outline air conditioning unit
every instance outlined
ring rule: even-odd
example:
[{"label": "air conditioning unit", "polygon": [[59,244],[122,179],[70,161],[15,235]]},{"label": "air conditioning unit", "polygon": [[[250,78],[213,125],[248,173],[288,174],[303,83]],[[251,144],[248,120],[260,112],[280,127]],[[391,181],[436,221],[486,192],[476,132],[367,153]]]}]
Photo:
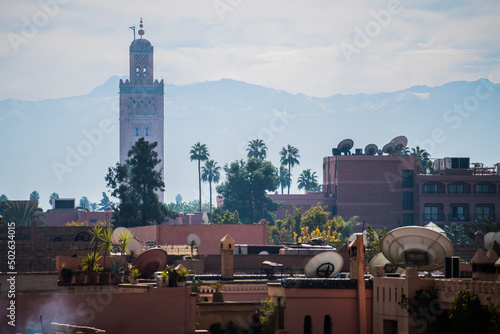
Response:
[{"label": "air conditioning unit", "polygon": [[363,150],[360,148],[356,148],[355,151],[355,155],[361,155],[363,154]]},{"label": "air conditioning unit", "polygon": [[443,170],[444,168],[444,159],[435,159],[434,162],[434,170],[438,171],[439,170]]}]

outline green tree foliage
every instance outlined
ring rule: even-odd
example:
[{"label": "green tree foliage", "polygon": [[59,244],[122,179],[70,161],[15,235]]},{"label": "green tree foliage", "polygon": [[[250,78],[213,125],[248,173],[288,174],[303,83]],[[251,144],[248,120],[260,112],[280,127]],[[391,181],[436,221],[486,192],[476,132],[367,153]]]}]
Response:
[{"label": "green tree foliage", "polygon": [[181,203],[183,198],[182,198],[181,194],[177,194],[175,198],[176,203]]},{"label": "green tree foliage", "polygon": [[266,145],[262,139],[255,139],[250,141],[249,141],[247,150],[247,158],[252,158],[265,159],[267,156],[267,151],[268,149]]},{"label": "green tree foliage", "polygon": [[277,327],[278,313],[278,305],[270,299],[266,298],[260,302],[259,316],[259,320],[262,327],[263,333],[274,333]]},{"label": "green tree foliage", "polygon": [[479,297],[468,289],[466,290],[460,290],[454,298],[452,305],[449,311],[449,317],[456,329],[456,333],[485,333],[485,331],[489,326],[491,317],[487,309],[482,306]]},{"label": "green tree foliage", "polygon": [[241,221],[245,224],[256,222],[262,219],[274,222],[275,218],[275,212],[278,208],[280,204],[267,197],[266,193],[277,189],[279,180],[276,174],[275,169],[271,162],[261,159],[251,158],[246,161],[241,160],[233,162],[224,166],[224,170],[226,174],[226,181],[217,186],[217,191],[224,199],[222,210],[233,212],[237,210]]},{"label": "green tree foliage", "polygon": [[13,201],[11,202],[2,203],[1,208],[1,213],[3,216],[3,225],[5,225],[9,222],[14,222],[16,226],[30,226],[33,220],[38,226],[42,226],[46,225],[41,218],[45,216],[39,213],[40,209],[34,204],[26,201]]},{"label": "green tree foliage", "polygon": [[287,147],[283,147],[280,152],[280,162],[282,166],[288,166],[288,174],[290,179],[290,183],[288,185],[288,194],[290,194],[291,178],[291,168],[295,166],[295,165],[299,165],[300,163],[298,159],[300,158],[299,151],[298,149],[290,145],[287,145]]},{"label": "green tree foliage", "polygon": [[50,195],[49,202],[49,203],[52,207],[53,201],[53,199],[58,199],[60,198],[58,193],[54,192]]},{"label": "green tree foliage", "polygon": [[476,220],[478,221],[468,223],[465,229],[465,233],[469,239],[474,240],[475,240],[475,234],[477,231],[481,231],[484,235],[485,234],[489,232],[499,232],[500,230],[500,221],[494,221],[490,218],[483,218],[483,219]]},{"label": "green tree foliage", "polygon": [[464,225],[460,225],[455,223],[451,223],[450,225],[445,225],[444,228],[447,237],[455,244],[468,244],[472,243],[472,241],[465,233]]},{"label": "green tree foliage", "polygon": [[209,183],[210,201],[210,213],[212,210],[212,183],[218,183],[220,180],[220,173],[221,167],[216,165],[218,164],[213,160],[207,160],[202,168],[202,172],[201,176],[203,181]]},{"label": "green tree foliage", "polygon": [[0,195],[0,201],[8,201],[9,200],[7,196],[5,194],[1,194],[3,195]]},{"label": "green tree foliage", "polygon": [[414,147],[416,148],[411,148],[411,149],[407,147],[401,154],[402,155],[411,155],[415,156],[420,160],[421,164],[421,173],[426,174],[430,174],[434,170],[434,166],[432,161],[430,159],[431,155],[424,149],[419,148],[419,146]]},{"label": "green tree foliage", "polygon": [[239,217],[238,211],[231,212],[227,209],[225,212],[220,209],[222,208],[217,208],[213,213],[209,215],[210,222],[213,224],[242,224],[242,223]]},{"label": "green tree foliage", "polygon": [[291,178],[287,168],[286,167],[281,165],[277,170],[277,174],[278,174],[281,191],[281,194],[285,193],[284,192],[284,188],[285,188],[289,187],[291,182]]},{"label": "green tree foliage", "polygon": [[299,175],[298,182],[298,190],[303,189],[307,192],[308,191],[312,191],[316,192],[320,191],[320,185],[318,181],[318,177],[314,171],[312,174],[310,169],[306,169]]},{"label": "green tree foliage", "polygon": [[366,235],[365,256],[365,262],[368,263],[374,257],[381,252],[381,246],[382,240],[387,233],[385,229],[374,229],[369,225],[367,225],[366,230]]},{"label": "green tree foliage", "polygon": [[81,197],[81,198],[79,202],[79,206],[83,208],[87,208],[85,209],[90,210],[90,203],[89,199],[85,196]]},{"label": "green tree foliage", "polygon": [[[179,212],[187,213],[194,212],[199,212],[199,204],[198,200],[193,200],[189,202],[178,202],[174,203],[172,202],[168,204],[167,205],[168,209],[171,210]],[[202,212],[208,212],[210,207],[210,205],[207,201],[202,204]]]},{"label": "green tree foliage", "polygon": [[197,160],[198,162],[198,170],[199,192],[199,212],[202,212],[202,208],[201,205],[202,201],[201,196],[201,161],[205,161],[209,159],[210,155],[207,148],[206,144],[202,144],[198,142],[192,146],[190,152],[190,160],[192,161]]},{"label": "green tree foliage", "polygon": [[[293,229],[290,223],[285,220],[276,220],[273,225],[268,227],[268,245],[279,245],[290,244],[294,242],[294,234]],[[294,219],[289,216],[292,221]]]},{"label": "green tree foliage", "polygon": [[102,192],[102,198],[98,205],[98,210],[101,211],[105,211],[109,209],[112,209],[113,205],[109,198],[105,192]]},{"label": "green tree foliage", "polygon": [[107,185],[112,191],[111,195],[120,199],[119,205],[115,208],[114,213],[115,225],[127,227],[138,226],[143,226],[153,224],[161,224],[166,214],[165,210],[159,201],[158,196],[154,191],[164,191],[164,185],[160,172],[154,169],[161,162],[158,158],[158,154],[155,150],[157,143],[150,143],[141,138],[134,145],[128,153],[128,158],[127,163],[123,164],[117,163],[115,167],[108,168],[108,173],[106,177]]},{"label": "green tree foliage", "polygon": [[36,191],[34,191],[30,193],[29,200],[32,201],[39,201],[40,197],[39,193]]}]

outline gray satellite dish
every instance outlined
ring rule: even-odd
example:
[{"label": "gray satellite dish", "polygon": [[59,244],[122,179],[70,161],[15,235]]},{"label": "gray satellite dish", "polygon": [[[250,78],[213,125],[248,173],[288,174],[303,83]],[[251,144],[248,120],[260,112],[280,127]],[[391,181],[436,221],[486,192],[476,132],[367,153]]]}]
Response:
[{"label": "gray satellite dish", "polygon": [[383,155],[383,151],[380,149],[377,150],[377,155],[382,156]]},{"label": "gray satellite dish", "polygon": [[414,226],[396,228],[389,232],[382,240],[381,250],[383,254],[391,263],[403,268],[412,267],[416,267],[421,270],[432,271],[444,267],[446,257],[451,257],[456,253],[453,244],[447,237],[436,231],[424,227]]},{"label": "gray satellite dish", "polygon": [[192,233],[188,235],[187,240],[188,245],[191,247],[191,257],[193,257],[193,250],[196,246],[197,249],[201,244],[201,240],[199,236],[196,234]]},{"label": "gray satellite dish", "polygon": [[339,143],[337,147],[339,151],[346,153],[350,151],[352,148],[354,144],[353,140],[349,139],[344,139]]},{"label": "gray satellite dish", "polygon": [[122,234],[128,234],[131,236],[133,235],[131,231],[126,228],[122,227],[117,227],[113,232],[111,237],[113,245],[114,244],[118,244],[120,243],[120,239]]},{"label": "gray satellite dish", "polygon": [[394,154],[392,152],[395,150],[396,146],[396,145],[392,143],[389,143],[385,145],[384,146],[382,150],[383,152],[388,154],[390,155]]},{"label": "gray satellite dish", "polygon": [[492,246],[494,238],[498,232],[489,232],[484,235],[484,247],[487,251]]},{"label": "gray satellite dish", "polygon": [[404,136],[397,136],[389,142],[395,145],[395,148],[392,154],[398,154],[402,152],[406,147],[408,142],[407,138]]},{"label": "gray satellite dish", "polygon": [[331,251],[327,251],[319,254],[310,259],[305,266],[304,269],[305,276],[311,278],[327,278],[335,276],[342,268],[343,264],[343,258],[339,253]]},{"label": "gray satellite dish", "polygon": [[364,151],[366,155],[375,155],[377,153],[378,149],[377,145],[375,144],[370,144],[365,147]]},{"label": "gray satellite dish", "polygon": [[405,270],[404,269],[399,267],[398,266],[391,263],[382,253],[378,253],[370,262],[369,265],[369,272],[374,276],[376,276],[376,272],[375,267],[377,266],[381,266],[383,267],[385,272],[388,273],[401,273]]}]

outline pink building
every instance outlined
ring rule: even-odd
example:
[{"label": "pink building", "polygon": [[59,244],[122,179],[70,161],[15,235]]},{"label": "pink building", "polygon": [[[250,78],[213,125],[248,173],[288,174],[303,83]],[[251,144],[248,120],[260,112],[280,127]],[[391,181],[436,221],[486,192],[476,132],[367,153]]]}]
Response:
[{"label": "pink building", "polygon": [[496,219],[496,211],[500,205],[500,168],[470,168],[469,158],[448,158],[436,160],[434,173],[430,175],[420,174],[420,162],[415,156],[337,155],[323,158],[323,192],[334,200],[332,213],[347,218],[357,215],[360,221],[377,228],[387,227],[388,229],[410,225],[424,225],[431,221],[441,225],[456,222],[468,222],[483,218]]},{"label": "pink building", "polygon": [[323,206],[328,206],[327,210],[331,212],[334,204],[334,200],[326,194],[322,192],[309,192],[305,194],[292,194],[288,195],[284,194],[269,194],[268,196],[272,198],[275,202],[276,201],[282,202],[282,204],[276,213],[276,219],[285,219],[287,212],[291,215],[293,215],[293,207],[301,208],[303,212],[309,210],[310,208],[319,204]]}]

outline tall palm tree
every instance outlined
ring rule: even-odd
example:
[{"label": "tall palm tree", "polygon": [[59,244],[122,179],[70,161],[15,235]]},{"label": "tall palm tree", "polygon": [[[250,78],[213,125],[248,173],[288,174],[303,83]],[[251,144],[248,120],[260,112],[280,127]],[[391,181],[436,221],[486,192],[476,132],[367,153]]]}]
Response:
[{"label": "tall palm tree", "polygon": [[220,173],[221,167],[216,165],[218,163],[213,160],[207,160],[202,168],[202,172],[201,176],[203,181],[205,182],[209,181],[210,195],[210,211],[212,211],[212,182],[217,183],[220,181]]},{"label": "tall palm tree", "polygon": [[267,149],[268,149],[266,145],[262,139],[255,139],[250,141],[249,141],[247,150],[247,157],[250,158],[255,157],[253,158],[265,159],[267,155]]},{"label": "tall palm tree", "polygon": [[288,166],[288,170],[290,181],[288,185],[288,194],[290,194],[291,176],[291,167],[295,166],[300,164],[298,158],[300,158],[299,151],[298,149],[288,144],[287,147],[283,147],[281,151],[280,152],[280,159],[281,165],[285,166],[287,165]]},{"label": "tall palm tree", "polygon": [[46,224],[40,218],[45,216],[42,214],[37,214],[40,210],[37,206],[30,202],[24,201],[14,201],[5,203],[4,208],[2,213],[5,217],[4,222],[14,222],[16,226],[29,226],[33,220],[38,226],[42,226]]},{"label": "tall palm tree", "polygon": [[311,171],[310,169],[306,169],[299,175],[298,182],[298,187],[299,189],[303,189],[307,192],[308,191],[317,191],[319,187],[318,178],[318,177],[314,171],[311,175]]},{"label": "tall palm tree", "polygon": [[431,160],[430,162],[430,157],[431,155],[424,149],[420,149],[419,146],[415,146],[417,147],[411,149],[411,151],[410,155],[416,156],[421,162],[421,173],[428,174],[426,173],[431,173],[433,170],[433,164]]},{"label": "tall palm tree", "polygon": [[201,197],[201,161],[203,161],[208,160],[208,159],[210,155],[207,148],[206,144],[202,144],[198,142],[192,146],[190,152],[190,159],[191,161],[196,160],[198,161],[198,168],[199,190],[199,212],[201,212],[201,204],[202,206]]},{"label": "tall palm tree", "polygon": [[289,186],[291,181],[291,179],[287,168],[282,165],[278,168],[280,169],[277,168],[277,173],[280,181],[281,193],[283,196],[283,189]]}]

